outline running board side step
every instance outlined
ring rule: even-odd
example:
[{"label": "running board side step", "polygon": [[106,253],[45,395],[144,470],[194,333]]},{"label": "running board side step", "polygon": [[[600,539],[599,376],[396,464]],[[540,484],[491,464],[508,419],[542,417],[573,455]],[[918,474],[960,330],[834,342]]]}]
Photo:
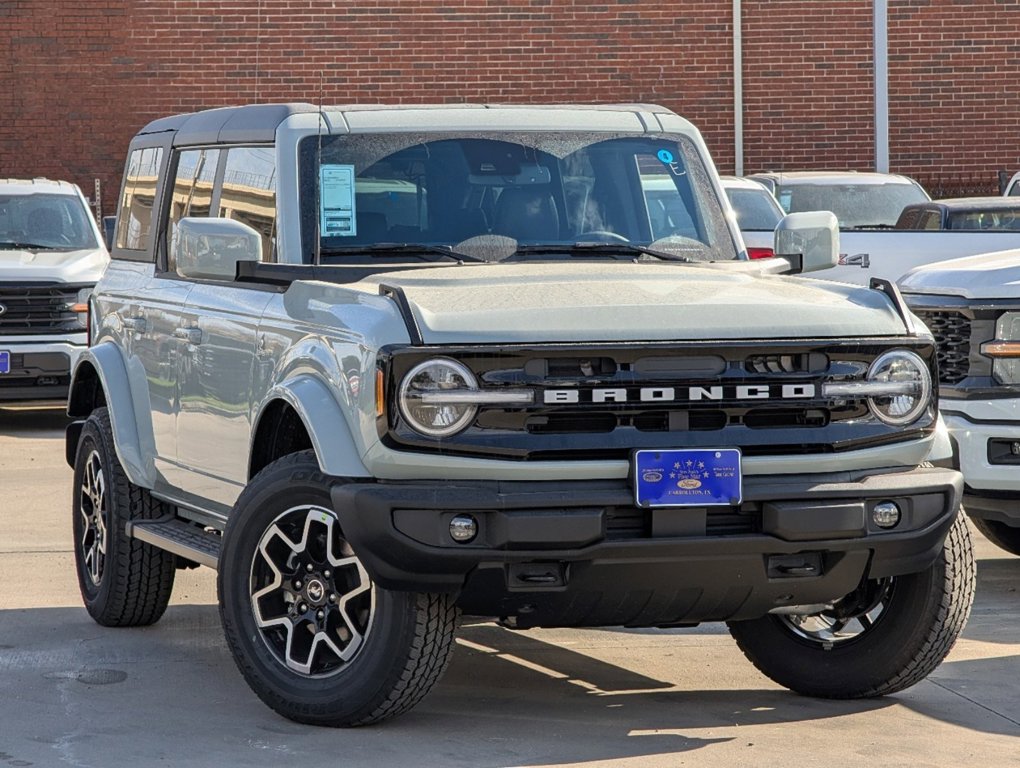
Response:
[{"label": "running board side step", "polygon": [[173,517],[167,517],[154,520],[142,520],[128,521],[125,525],[125,532],[128,536],[150,544],[156,547],[217,570],[222,541],[220,534],[202,529],[195,525]]}]

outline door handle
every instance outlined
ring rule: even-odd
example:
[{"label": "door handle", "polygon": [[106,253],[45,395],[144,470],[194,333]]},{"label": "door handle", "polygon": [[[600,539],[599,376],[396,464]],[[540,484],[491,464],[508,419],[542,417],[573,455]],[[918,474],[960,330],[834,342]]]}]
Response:
[{"label": "door handle", "polygon": [[183,339],[192,345],[198,345],[202,343],[203,335],[202,330],[197,327],[180,327],[174,330],[173,335],[177,338]]},{"label": "door handle", "polygon": [[121,322],[124,328],[132,332],[142,334],[146,332],[147,328],[147,322],[145,318],[140,316],[135,317],[121,318]]}]

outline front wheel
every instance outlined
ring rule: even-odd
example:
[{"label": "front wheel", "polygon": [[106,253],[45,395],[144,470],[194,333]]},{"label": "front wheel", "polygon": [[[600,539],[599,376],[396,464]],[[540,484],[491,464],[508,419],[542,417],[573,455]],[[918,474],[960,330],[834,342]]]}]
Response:
[{"label": "front wheel", "polygon": [[351,726],[374,723],[410,710],[438,682],[450,659],[457,616],[452,596],[390,591],[375,585],[342,531],[329,496],[331,481],[320,472],[313,453],[306,451],[282,458],[260,472],[238,499],[225,532],[218,579],[220,610],[226,638],[237,666],[254,692],[269,706],[288,719],[316,725]]},{"label": "front wheel", "polygon": [[863,698],[893,694],[917,683],[931,673],[946,657],[965,625],[973,601],[976,573],[971,540],[963,515],[956,516],[939,556],[926,571],[887,579],[865,581],[858,590],[826,610],[809,616],[771,615],[759,619],[729,623],[730,632],[748,659],[764,674],[781,685],[802,694],[826,698]]}]

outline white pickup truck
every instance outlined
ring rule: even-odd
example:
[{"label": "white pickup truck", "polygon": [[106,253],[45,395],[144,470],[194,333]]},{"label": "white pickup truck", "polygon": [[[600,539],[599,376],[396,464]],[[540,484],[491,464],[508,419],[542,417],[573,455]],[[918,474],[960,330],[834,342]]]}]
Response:
[{"label": "white pickup truck", "polygon": [[88,296],[110,261],[98,228],[78,187],[65,181],[0,179],[0,403],[23,401],[66,400],[71,370],[87,344],[86,315]]},{"label": "white pickup truck", "polygon": [[938,357],[940,410],[951,435],[956,467],[965,474],[964,506],[977,527],[992,541],[1009,552],[1020,555],[1020,357],[1020,249],[949,261],[916,269],[901,279],[900,287],[911,310],[929,327],[937,343]]},{"label": "white pickup truck", "polygon": [[749,177],[768,187],[776,196],[785,211],[831,210],[840,222],[840,253],[837,267],[818,273],[815,278],[868,285],[873,277],[894,281],[915,267],[941,261],[1020,247],[1020,231],[943,231],[901,230],[893,228],[903,206],[926,201],[929,197],[915,181],[902,175],[840,171],[836,172],[800,172],[755,174]]}]

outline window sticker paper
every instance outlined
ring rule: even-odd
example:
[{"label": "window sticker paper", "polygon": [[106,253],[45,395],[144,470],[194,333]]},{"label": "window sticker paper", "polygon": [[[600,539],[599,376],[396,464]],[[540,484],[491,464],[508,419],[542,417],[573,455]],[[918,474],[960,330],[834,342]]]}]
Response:
[{"label": "window sticker paper", "polygon": [[342,236],[356,236],[356,217],[354,187],[355,170],[353,165],[331,164],[323,164],[320,169],[320,232],[322,238]]}]

